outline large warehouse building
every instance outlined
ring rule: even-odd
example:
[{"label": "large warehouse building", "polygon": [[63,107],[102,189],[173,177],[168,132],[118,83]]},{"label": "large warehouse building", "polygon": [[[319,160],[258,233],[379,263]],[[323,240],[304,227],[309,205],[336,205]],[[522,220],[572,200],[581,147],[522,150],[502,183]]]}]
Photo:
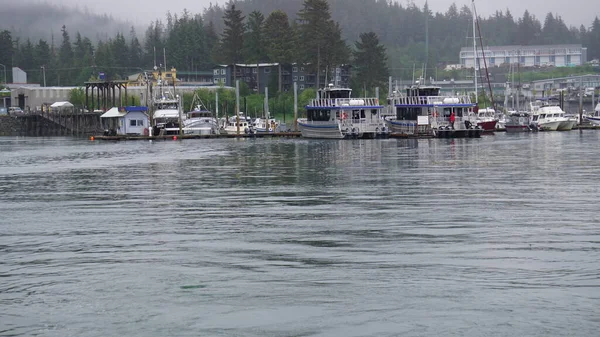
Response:
[{"label": "large warehouse building", "polygon": [[[587,61],[587,49],[581,45],[574,44],[564,45],[513,46],[486,46],[483,53],[480,47],[477,48],[477,56],[480,64],[479,68],[483,68],[483,54],[485,53],[486,62],[488,67],[499,66],[503,64],[519,64],[524,67],[547,66],[554,66],[559,67],[584,65]],[[463,68],[473,68],[474,64],[474,57],[473,48],[463,47],[460,53],[460,63]]]}]

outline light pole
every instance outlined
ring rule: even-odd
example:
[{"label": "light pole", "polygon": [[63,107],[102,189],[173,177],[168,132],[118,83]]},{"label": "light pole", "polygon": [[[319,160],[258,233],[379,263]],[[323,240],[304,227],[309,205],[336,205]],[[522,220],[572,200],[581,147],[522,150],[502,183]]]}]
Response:
[{"label": "light pole", "polygon": [[4,70],[4,82],[6,85],[7,81],[6,68],[6,66],[2,64],[0,64],[0,65],[1,66],[2,66]]},{"label": "light pole", "polygon": [[45,70],[45,66],[41,66],[41,67],[43,74],[43,86],[46,87],[46,81]]}]

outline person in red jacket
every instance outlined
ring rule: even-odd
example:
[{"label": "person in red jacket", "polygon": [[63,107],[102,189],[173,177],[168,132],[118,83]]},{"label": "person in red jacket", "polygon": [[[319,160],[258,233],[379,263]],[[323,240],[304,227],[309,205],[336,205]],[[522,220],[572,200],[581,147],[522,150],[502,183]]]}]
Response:
[{"label": "person in red jacket", "polygon": [[454,129],[455,115],[454,111],[452,111],[449,119],[450,124],[452,128],[453,129]]}]

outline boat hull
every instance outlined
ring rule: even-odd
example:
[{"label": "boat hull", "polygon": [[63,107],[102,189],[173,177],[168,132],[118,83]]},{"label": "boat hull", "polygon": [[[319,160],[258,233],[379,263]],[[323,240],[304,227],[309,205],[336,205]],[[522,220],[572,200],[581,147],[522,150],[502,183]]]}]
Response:
[{"label": "boat hull", "polygon": [[340,126],[337,122],[325,123],[318,123],[318,124],[309,122],[304,119],[298,119],[298,127],[301,133],[302,137],[306,138],[329,139],[341,139],[345,138],[345,134],[342,133]]},{"label": "boat hull", "polygon": [[539,129],[545,131],[556,131],[561,122],[557,121],[553,121],[551,122],[546,122],[539,124],[538,125]]},{"label": "boat hull", "polygon": [[595,125],[600,125],[600,117],[586,117],[587,120],[591,123]]},{"label": "boat hull", "polygon": [[496,129],[497,120],[494,120],[490,121],[482,121],[477,123],[478,126],[485,131],[495,131]]},{"label": "boat hull", "polygon": [[576,122],[574,121],[569,120],[567,121],[562,121],[557,128],[558,131],[570,131],[575,126]]},{"label": "boat hull", "polygon": [[530,132],[531,130],[531,128],[527,125],[512,125],[506,124],[505,127],[505,131],[508,133],[517,133]]}]

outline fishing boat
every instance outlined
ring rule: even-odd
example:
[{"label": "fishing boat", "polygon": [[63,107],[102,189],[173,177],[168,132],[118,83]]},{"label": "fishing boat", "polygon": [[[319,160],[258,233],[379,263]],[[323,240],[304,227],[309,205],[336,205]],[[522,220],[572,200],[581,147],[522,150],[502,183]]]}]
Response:
[{"label": "fishing boat", "polygon": [[219,125],[217,119],[214,117],[212,112],[204,107],[203,105],[199,104],[193,110],[186,113],[186,118],[183,124],[183,130],[184,134],[199,135],[214,135],[219,134]]},{"label": "fishing boat", "polygon": [[271,118],[267,119],[258,117],[260,118],[255,118],[253,122],[252,121],[253,130],[254,132],[259,133],[270,133],[275,132],[277,131],[280,124],[280,122],[275,119]]},{"label": "fishing boat", "polygon": [[252,122],[250,118],[246,116],[243,112],[238,112],[237,116],[226,117],[224,123],[223,132],[227,134],[246,134],[253,133],[252,126]]},{"label": "fishing boat", "polygon": [[[479,137],[483,129],[477,125],[474,111],[476,106],[468,95],[460,95],[444,96],[440,94],[440,86],[420,85],[420,80],[414,85],[408,88],[404,94],[395,89],[388,101],[396,110],[396,116],[386,118],[387,124],[392,133],[408,135],[413,134],[429,134],[439,137]],[[451,123],[451,116],[454,112],[455,121]]]},{"label": "fishing boat", "polygon": [[513,111],[508,114],[505,124],[505,128],[507,133],[518,133],[534,131],[535,130],[531,125],[530,121],[531,115],[527,112],[522,112]]},{"label": "fishing boat", "polygon": [[180,125],[184,122],[181,109],[180,97],[173,94],[171,90],[161,87],[161,90],[157,96],[152,100],[153,114],[153,135],[176,135],[180,133]]},{"label": "fishing boat", "polygon": [[312,100],[306,107],[306,118],[299,118],[297,122],[303,138],[326,138],[333,139],[356,138],[382,138],[389,137],[390,132],[381,116],[384,106],[380,105],[378,98],[351,98],[351,89],[334,87],[332,83],[326,88],[318,90],[316,99]]}]

